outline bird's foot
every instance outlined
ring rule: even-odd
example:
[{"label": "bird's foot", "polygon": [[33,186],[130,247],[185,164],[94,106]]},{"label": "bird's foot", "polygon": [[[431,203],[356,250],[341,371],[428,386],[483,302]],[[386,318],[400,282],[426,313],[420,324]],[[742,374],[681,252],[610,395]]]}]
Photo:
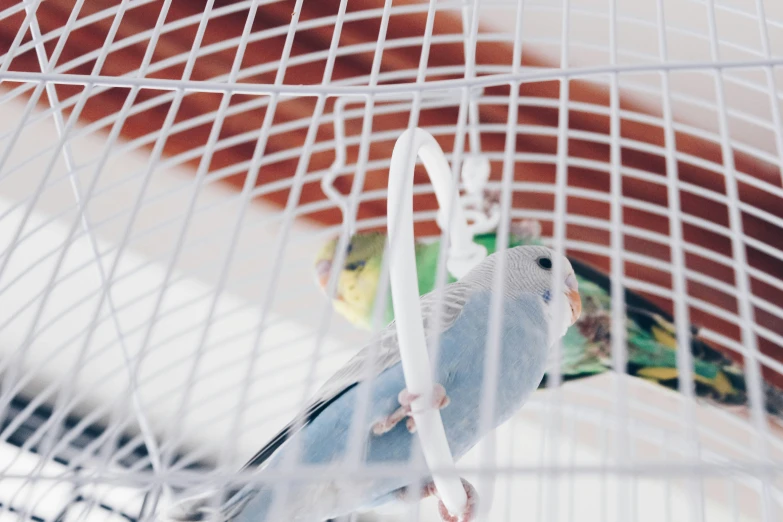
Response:
[{"label": "bird's foot", "polygon": [[433,482],[430,482],[421,488],[419,495],[415,498],[411,495],[408,487],[402,488],[397,493],[398,500],[405,502],[410,502],[424,499],[435,495],[438,499],[438,511],[441,518],[444,522],[474,522],[478,514],[478,506],[479,496],[473,485],[465,479],[460,478],[466,493],[467,501],[464,511],[460,516],[455,516],[450,513],[442,501]]},{"label": "bird's foot", "polygon": [[[392,429],[401,421],[407,417],[406,426],[411,433],[415,432],[416,428],[414,419],[411,415],[411,405],[419,396],[409,392],[404,388],[398,395],[398,400],[400,407],[387,417],[377,422],[373,425],[372,430],[375,435],[381,435],[387,433]],[[440,409],[444,408],[449,404],[450,400],[446,393],[445,388],[440,384],[436,384],[433,389],[432,402],[433,407]]]},{"label": "bird's foot", "polygon": [[479,496],[473,485],[465,479],[461,479],[467,498],[467,502],[463,513],[459,516],[451,515],[443,502],[439,500],[438,508],[439,514],[443,522],[474,522],[478,514],[478,504]]},{"label": "bird's foot", "polygon": [[425,498],[434,494],[439,499],[438,506],[438,511],[443,522],[474,522],[478,513],[478,504],[479,496],[473,485],[465,479],[460,478],[465,490],[467,498],[467,502],[463,513],[459,516],[452,515],[448,510],[440,498],[433,482],[423,488],[421,497]]}]

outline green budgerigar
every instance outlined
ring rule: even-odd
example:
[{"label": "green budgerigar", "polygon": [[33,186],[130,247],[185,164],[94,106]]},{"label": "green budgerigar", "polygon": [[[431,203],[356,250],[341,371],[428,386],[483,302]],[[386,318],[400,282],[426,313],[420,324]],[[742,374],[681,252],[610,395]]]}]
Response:
[{"label": "green budgerigar", "polygon": [[[611,282],[609,276],[583,262],[569,258],[576,274],[583,305],[582,315],[562,339],[562,357],[561,374],[564,382],[588,377],[612,370],[611,341]],[[678,390],[677,348],[676,333],[671,315],[640,295],[625,288],[626,315],[627,374],[648,380],[674,390]],[[348,246],[343,268],[339,273],[333,305],[336,311],[358,327],[369,329],[374,315],[373,307],[380,277],[383,254],[386,246],[386,235],[378,232],[353,234]],[[697,337],[698,329],[692,326],[690,344],[694,367],[693,377],[696,395],[725,406],[748,407],[748,397],[743,369],[719,351]],[[420,296],[435,289],[440,242],[417,242],[415,249]],[[540,229],[534,220],[512,223],[509,247],[530,244],[541,244],[538,235]],[[337,243],[336,237],[324,245],[316,259],[314,267],[319,286],[325,290],[331,269]],[[767,410],[779,425],[783,417],[783,391],[766,382],[764,388]],[[496,250],[496,234],[486,233],[473,238],[491,253]],[[390,294],[383,317],[384,326],[394,319]],[[447,283],[456,279],[449,274]],[[540,387],[547,385],[545,376]]]}]

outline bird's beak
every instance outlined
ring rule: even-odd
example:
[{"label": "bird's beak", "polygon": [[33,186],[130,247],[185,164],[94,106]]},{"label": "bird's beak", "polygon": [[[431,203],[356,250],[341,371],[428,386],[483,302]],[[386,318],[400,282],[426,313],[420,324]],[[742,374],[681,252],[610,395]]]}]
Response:
[{"label": "bird's beak", "polygon": [[319,286],[325,291],[327,286],[332,265],[332,262],[328,260],[320,260],[315,264],[315,268],[316,276]]},{"label": "bird's beak", "polygon": [[578,320],[582,310],[582,305],[580,295],[578,289],[578,282],[573,272],[567,276],[565,283],[565,291],[571,310],[571,326]]}]

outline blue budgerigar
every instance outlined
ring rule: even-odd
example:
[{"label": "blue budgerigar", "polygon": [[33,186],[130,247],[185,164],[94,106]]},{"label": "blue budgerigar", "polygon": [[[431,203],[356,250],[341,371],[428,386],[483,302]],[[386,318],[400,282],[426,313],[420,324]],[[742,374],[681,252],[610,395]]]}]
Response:
[{"label": "blue budgerigar", "polygon": [[[405,389],[395,323],[390,324],[367,346],[326,382],[302,413],[247,463],[242,470],[258,470],[258,480],[233,493],[216,513],[205,509],[203,500],[184,501],[170,516],[180,521],[213,520],[240,522],[316,522],[378,507],[386,503],[438,493],[431,484],[416,492],[409,476],[349,477],[339,473],[291,482],[288,491],[270,512],[275,492],[274,471],[294,447],[297,466],[337,463],[345,457],[362,379],[372,374],[366,423],[367,443],[362,456],[364,466],[404,463],[415,457],[412,444],[415,430],[410,413],[411,396]],[[461,279],[444,287],[441,293],[429,293],[420,298],[429,353],[433,348],[430,327],[440,313],[440,338],[432,405],[440,409],[450,451],[458,460],[486,434],[481,418],[483,379],[494,277],[499,256],[505,256],[499,361],[495,382],[496,400],[488,428],[493,429],[510,418],[536,389],[545,374],[550,348],[580,316],[581,304],[575,274],[566,257],[561,258],[562,273],[553,274],[555,252],[543,246],[520,246],[490,255]],[[474,520],[477,496],[472,486],[463,480],[469,501],[463,521]],[[561,299],[553,299],[554,276],[560,278]],[[443,520],[458,520],[447,513],[441,501],[440,510]],[[372,372],[368,373],[365,363],[373,353]]]}]

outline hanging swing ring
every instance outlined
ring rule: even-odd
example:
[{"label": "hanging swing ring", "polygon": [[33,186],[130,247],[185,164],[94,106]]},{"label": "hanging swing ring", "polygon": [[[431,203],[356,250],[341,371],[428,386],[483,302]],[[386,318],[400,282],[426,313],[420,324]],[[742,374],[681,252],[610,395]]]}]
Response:
[{"label": "hanging swing ring", "polygon": [[[463,211],[453,191],[450,167],[442,150],[431,134],[419,128],[407,129],[397,140],[392,154],[389,175],[387,208],[388,220],[388,236],[391,242],[390,255],[390,280],[401,359],[407,391],[421,397],[416,401],[425,401],[433,388],[431,365],[426,347],[420,307],[414,247],[412,196],[415,156],[421,158],[431,180],[440,209],[445,216],[452,216],[451,222],[442,224],[450,231],[450,247],[447,269],[458,279],[487,256],[487,250],[474,242]],[[437,409],[416,408],[414,404],[413,414],[426,463],[431,470],[454,469],[454,462],[448,444],[440,413]],[[462,513],[467,503],[467,496],[458,475],[433,472],[433,481],[446,508],[453,514]]]}]

